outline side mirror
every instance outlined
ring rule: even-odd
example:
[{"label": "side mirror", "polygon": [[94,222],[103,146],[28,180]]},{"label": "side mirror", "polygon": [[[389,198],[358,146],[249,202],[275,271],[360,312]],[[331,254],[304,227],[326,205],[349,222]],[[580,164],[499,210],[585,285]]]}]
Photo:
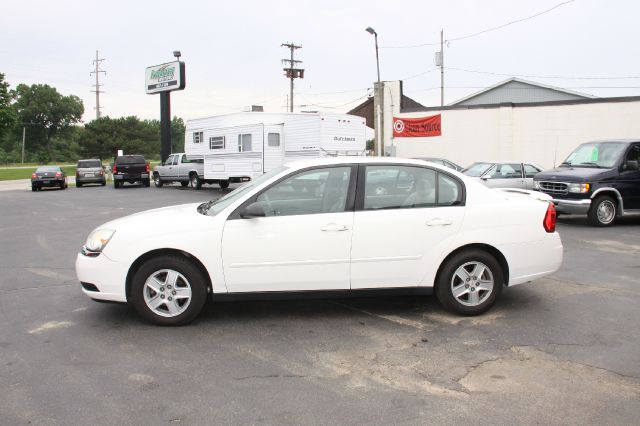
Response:
[{"label": "side mirror", "polygon": [[637,160],[627,160],[625,164],[625,170],[637,170],[639,169],[639,165]]},{"label": "side mirror", "polygon": [[259,217],[265,217],[266,215],[262,203],[258,202],[253,202],[243,209],[239,214],[243,219],[247,219]]},{"label": "side mirror", "polygon": [[484,181],[488,180],[489,178],[489,176],[481,176],[480,179]]}]

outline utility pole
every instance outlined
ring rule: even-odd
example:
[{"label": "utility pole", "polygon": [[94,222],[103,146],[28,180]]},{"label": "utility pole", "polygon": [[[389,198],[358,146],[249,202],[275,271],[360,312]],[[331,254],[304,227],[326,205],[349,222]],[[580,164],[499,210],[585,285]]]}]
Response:
[{"label": "utility pole", "polygon": [[96,119],[99,119],[101,115],[100,106],[100,101],[99,97],[100,93],[104,93],[105,92],[100,90],[100,86],[103,86],[99,82],[99,74],[102,73],[106,75],[106,71],[100,70],[100,64],[104,59],[99,58],[98,51],[96,49],[96,59],[92,61],[95,67],[93,71],[89,74],[95,74],[95,85],[91,85],[96,88],[90,92],[96,93],[96,104],[95,108],[96,112]]},{"label": "utility pole", "polygon": [[440,60],[441,82],[440,89],[441,93],[441,107],[444,106],[444,52],[443,45],[444,47],[443,38],[443,29],[441,29],[440,40],[440,48],[441,46],[440,55]]},{"label": "utility pole", "polygon": [[286,66],[282,69],[285,71],[285,76],[290,79],[290,93],[289,97],[290,107],[290,112],[293,112],[294,108],[294,98],[293,94],[294,86],[294,79],[299,78],[304,78],[304,69],[299,68],[295,67],[303,62],[302,61],[294,59],[294,51],[302,47],[301,45],[296,45],[293,43],[283,43],[280,47],[286,47],[290,49],[290,59],[282,59],[282,63]]}]

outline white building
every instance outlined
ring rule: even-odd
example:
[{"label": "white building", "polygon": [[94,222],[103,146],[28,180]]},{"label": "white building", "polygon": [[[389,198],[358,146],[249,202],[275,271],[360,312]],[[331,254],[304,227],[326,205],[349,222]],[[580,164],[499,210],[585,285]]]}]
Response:
[{"label": "white building", "polygon": [[[382,91],[383,137],[386,152],[402,157],[439,157],[446,158],[464,166],[476,161],[509,161],[520,160],[535,163],[548,168],[560,163],[578,144],[588,141],[603,139],[640,138],[640,96],[626,97],[595,98],[591,96],[517,79],[510,79],[444,107],[429,107],[415,106],[402,108],[400,100],[404,98],[401,81],[384,82]],[[393,119],[430,117],[441,114],[441,135],[429,137],[393,137]]]}]

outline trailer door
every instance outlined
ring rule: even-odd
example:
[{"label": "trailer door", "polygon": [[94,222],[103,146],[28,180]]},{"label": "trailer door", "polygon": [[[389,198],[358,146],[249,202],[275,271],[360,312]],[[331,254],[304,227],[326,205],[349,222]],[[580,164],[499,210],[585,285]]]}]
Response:
[{"label": "trailer door", "polygon": [[263,172],[266,173],[277,167],[281,166],[284,160],[284,124],[279,124],[277,125],[269,125],[264,127],[264,147]]}]

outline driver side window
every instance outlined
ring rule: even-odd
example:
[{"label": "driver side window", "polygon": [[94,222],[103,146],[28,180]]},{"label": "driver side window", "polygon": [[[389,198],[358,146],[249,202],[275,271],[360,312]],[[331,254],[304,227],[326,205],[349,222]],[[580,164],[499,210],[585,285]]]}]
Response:
[{"label": "driver side window", "polygon": [[304,215],[311,214],[345,212],[351,175],[351,167],[329,167],[300,172],[281,181],[259,195],[255,201],[261,204],[267,217],[274,216]]}]

